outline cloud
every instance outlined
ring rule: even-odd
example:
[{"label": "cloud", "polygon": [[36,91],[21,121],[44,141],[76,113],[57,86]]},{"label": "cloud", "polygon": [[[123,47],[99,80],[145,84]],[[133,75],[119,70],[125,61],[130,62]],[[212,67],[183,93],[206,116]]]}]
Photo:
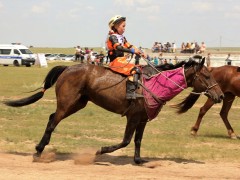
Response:
[{"label": "cloud", "polygon": [[43,13],[47,12],[47,11],[50,7],[50,3],[48,2],[42,2],[42,3],[35,5],[32,6],[31,11],[31,12],[39,14],[43,14]]},{"label": "cloud", "polygon": [[240,6],[234,6],[232,10],[225,13],[224,16],[224,17],[229,18],[231,18],[240,19]]},{"label": "cloud", "polygon": [[115,0],[115,4],[118,5],[128,7],[132,7],[134,5],[134,1],[136,0]]},{"label": "cloud", "polygon": [[[85,6],[84,6],[80,3],[76,3],[76,6],[68,11],[68,16],[71,18],[75,19],[83,17],[82,16],[83,11],[84,13],[88,13],[95,10],[95,7],[89,5]],[[66,13],[64,13],[64,16],[66,16]]]},{"label": "cloud", "polygon": [[4,7],[1,1],[0,2],[0,13],[4,8]]},{"label": "cloud", "polygon": [[86,10],[90,10],[91,11],[96,9],[92,6],[86,6]]},{"label": "cloud", "polygon": [[118,6],[121,6],[128,11],[134,12],[138,13],[139,16],[141,16],[144,14],[145,14],[144,17],[148,20],[152,22],[157,20],[159,18],[157,17],[160,11],[160,7],[156,1],[155,2],[151,0],[115,0],[115,4]]},{"label": "cloud", "polygon": [[144,7],[137,7],[136,10],[137,12],[150,13],[155,13],[159,11],[160,10],[159,6],[146,6]]},{"label": "cloud", "polygon": [[80,16],[81,8],[79,7],[75,8],[73,8],[69,10],[69,17],[72,18],[79,18]]},{"label": "cloud", "polygon": [[193,10],[199,12],[204,12],[209,11],[213,9],[213,5],[211,3],[207,2],[193,2],[192,5]]},{"label": "cloud", "polygon": [[116,5],[123,6],[127,8],[134,7],[132,6],[137,7],[139,5],[143,6],[153,4],[151,3],[152,1],[150,0],[116,0],[114,1]]}]

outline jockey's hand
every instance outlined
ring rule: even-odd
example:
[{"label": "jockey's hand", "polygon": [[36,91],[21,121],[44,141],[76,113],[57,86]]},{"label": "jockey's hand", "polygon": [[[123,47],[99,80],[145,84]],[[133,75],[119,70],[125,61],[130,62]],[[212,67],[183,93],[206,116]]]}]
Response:
[{"label": "jockey's hand", "polygon": [[143,52],[141,52],[140,55],[142,57],[145,59],[146,59],[148,55]]},{"label": "jockey's hand", "polygon": [[136,48],[131,48],[130,50],[132,54],[140,55],[141,52]]},{"label": "jockey's hand", "polygon": [[140,56],[146,59],[147,57],[147,55],[143,52],[141,51],[137,48],[132,48],[130,49],[132,54],[135,54]]}]

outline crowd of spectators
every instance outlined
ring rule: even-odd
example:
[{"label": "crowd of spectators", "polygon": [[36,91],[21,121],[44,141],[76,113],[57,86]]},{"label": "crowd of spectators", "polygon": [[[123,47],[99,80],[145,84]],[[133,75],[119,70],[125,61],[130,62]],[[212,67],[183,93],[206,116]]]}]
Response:
[{"label": "crowd of spectators", "polygon": [[[180,53],[198,53],[200,54],[205,52],[206,50],[206,45],[203,41],[199,46],[198,42],[183,42],[181,45]],[[175,43],[168,43],[170,42],[164,43],[158,42],[154,42],[153,46],[152,47],[152,52],[155,53],[163,52],[170,53],[175,53],[177,48]]]},{"label": "crowd of spectators", "polygon": [[176,45],[177,44],[168,42],[166,43],[156,42],[153,44],[152,51],[153,52],[163,52],[172,53],[176,52]]},{"label": "crowd of spectators", "polygon": [[75,50],[75,61],[80,61],[82,64],[85,60],[88,63],[98,65],[103,65],[104,60],[105,56],[102,50],[100,53],[98,53],[93,51],[93,48],[91,48],[85,47],[84,50],[79,46],[77,46]]},{"label": "crowd of spectators", "polygon": [[200,46],[197,42],[190,42],[192,43],[188,42],[184,43],[184,41],[181,45],[181,53],[198,53],[200,54],[205,52],[206,48],[206,45],[203,41]]},{"label": "crowd of spectators", "polygon": [[168,59],[163,57],[163,53],[159,53],[159,56],[149,57],[148,56],[148,60],[156,66],[166,64],[176,64],[180,61],[176,55],[173,59],[169,58]]}]

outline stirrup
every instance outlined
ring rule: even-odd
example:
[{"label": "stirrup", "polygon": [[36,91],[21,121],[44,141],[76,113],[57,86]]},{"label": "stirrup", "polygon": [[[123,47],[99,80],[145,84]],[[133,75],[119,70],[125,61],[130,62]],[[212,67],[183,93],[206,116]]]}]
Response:
[{"label": "stirrup", "polygon": [[134,100],[138,98],[142,98],[145,97],[141,94],[135,93],[137,92],[132,92],[131,94],[129,93],[126,94],[126,99],[132,100],[130,99]]},{"label": "stirrup", "polygon": [[136,98],[135,92],[131,92],[133,93],[127,93],[126,95],[126,99],[131,100],[135,100]]}]

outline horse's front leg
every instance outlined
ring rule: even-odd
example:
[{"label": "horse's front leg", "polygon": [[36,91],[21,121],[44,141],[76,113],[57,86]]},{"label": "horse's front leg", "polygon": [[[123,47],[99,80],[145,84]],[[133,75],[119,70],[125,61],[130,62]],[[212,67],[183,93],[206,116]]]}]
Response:
[{"label": "horse's front leg", "polygon": [[134,160],[136,164],[141,164],[146,162],[148,162],[142,159],[141,158],[140,153],[141,143],[143,135],[144,130],[147,122],[145,121],[146,122],[141,122],[137,127],[136,129],[134,143],[135,141],[135,149]]},{"label": "horse's front leg", "polygon": [[213,106],[214,103],[209,97],[203,107],[200,108],[199,114],[196,123],[195,121],[195,125],[191,128],[191,135],[195,136],[197,135],[197,131],[198,131],[203,117],[212,106]]},{"label": "horse's front leg", "polygon": [[119,149],[127,146],[131,141],[133,134],[136,129],[137,126],[139,122],[137,122],[133,120],[129,119],[126,126],[125,130],[124,137],[121,143],[115,145],[103,147],[100,147],[102,148],[95,153],[98,155],[106,153],[110,153],[115,151]]}]

